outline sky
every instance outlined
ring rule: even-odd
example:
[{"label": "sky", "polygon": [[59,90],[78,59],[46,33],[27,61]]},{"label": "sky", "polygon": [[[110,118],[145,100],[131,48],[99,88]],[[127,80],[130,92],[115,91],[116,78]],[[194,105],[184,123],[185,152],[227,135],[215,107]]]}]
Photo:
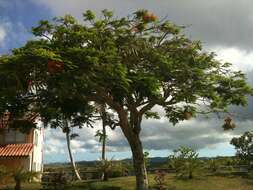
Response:
[{"label": "sky", "polygon": [[[234,69],[239,69],[246,73],[249,83],[253,86],[253,36],[253,0],[247,0],[236,1],[232,0],[122,0],[23,0],[0,0],[0,55],[10,53],[11,49],[20,47],[30,40],[34,38],[31,32],[31,27],[36,26],[39,20],[44,19],[51,19],[56,16],[62,16],[65,14],[70,14],[81,20],[82,13],[89,9],[95,11],[98,15],[101,10],[106,9],[114,11],[116,17],[126,16],[134,12],[139,9],[147,9],[160,17],[158,18],[165,18],[179,25],[188,26],[183,32],[190,38],[196,40],[201,40],[205,51],[211,51],[215,52],[218,60],[232,63]],[[234,118],[238,127],[232,131],[224,132],[221,127],[223,123],[223,118],[212,117],[206,118],[200,117],[187,121],[183,121],[174,127],[164,116],[159,120],[144,120],[142,126],[141,138],[145,149],[149,152],[152,157],[157,156],[167,157],[172,151],[180,146],[189,146],[197,150],[200,156],[229,156],[235,154],[235,150],[229,143],[231,138],[242,134],[243,132],[252,130],[253,122],[253,98],[249,98],[249,104],[246,108],[238,107],[233,107]],[[101,128],[101,123],[96,123],[95,128],[85,128],[72,132],[79,133],[79,137],[71,141],[71,143],[76,160],[96,160],[100,158],[100,144],[94,136],[97,130]],[[44,156],[44,162],[65,162],[69,160],[67,152],[65,136],[61,131],[53,129],[46,129],[45,133]],[[130,158],[131,154],[128,144],[119,128],[114,131],[108,130],[108,136],[107,157],[116,159]],[[154,108],[160,113],[163,114],[162,110],[158,107]]]}]

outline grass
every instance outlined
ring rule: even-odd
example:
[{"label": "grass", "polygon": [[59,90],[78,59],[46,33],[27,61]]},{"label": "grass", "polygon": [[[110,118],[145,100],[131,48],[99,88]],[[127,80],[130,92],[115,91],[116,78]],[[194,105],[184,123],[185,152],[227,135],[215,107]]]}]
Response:
[{"label": "grass", "polygon": [[[188,180],[181,180],[177,179],[172,175],[168,175],[166,178],[167,187],[171,190],[253,190],[253,180],[248,179],[237,176],[222,177],[220,176],[213,176],[203,177],[198,179]],[[96,189],[101,190],[107,187],[107,190],[114,190],[113,187],[117,188],[116,187],[121,187],[121,190],[134,190],[135,184],[135,177],[123,177],[121,178],[117,178],[111,179],[107,182],[87,181],[80,182],[76,182],[70,185],[69,190],[75,190]],[[23,190],[38,190],[41,188],[39,184],[25,184]],[[155,184],[153,179],[155,175],[149,175],[151,186]],[[0,186],[0,190],[4,188]]]}]

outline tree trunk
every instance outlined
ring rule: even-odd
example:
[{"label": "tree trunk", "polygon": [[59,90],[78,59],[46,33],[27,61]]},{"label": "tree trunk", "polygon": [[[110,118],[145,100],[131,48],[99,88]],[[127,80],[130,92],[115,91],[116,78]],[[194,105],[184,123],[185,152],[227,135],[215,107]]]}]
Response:
[{"label": "tree trunk", "polygon": [[191,170],[189,173],[189,174],[188,178],[191,179],[193,178],[193,174]]},{"label": "tree trunk", "polygon": [[15,183],[15,188],[13,189],[17,190],[21,190],[21,181],[20,180],[16,180]]},{"label": "tree trunk", "polygon": [[78,180],[82,180],[77,169],[74,159],[71,149],[70,140],[70,133],[67,122],[66,120],[66,125],[67,129],[65,133],[66,135],[67,145],[70,159],[73,170],[75,175]]},{"label": "tree trunk", "polygon": [[102,140],[102,160],[105,160],[106,156],[105,158],[105,153],[106,139],[106,126],[104,121],[103,123],[103,127],[102,125],[103,129],[104,130],[102,130],[104,138]]},{"label": "tree trunk", "polygon": [[145,163],[144,157],[142,144],[138,134],[138,136],[133,139],[133,142],[131,139],[131,144],[129,141],[129,143],[131,147],[133,159],[133,164],[135,172],[136,178],[136,190],[148,190],[148,178]]},{"label": "tree trunk", "polygon": [[[126,137],[131,148],[133,159],[133,164],[135,172],[136,178],[136,190],[148,190],[149,188],[149,186],[147,172],[145,165],[145,161],[144,156],[142,143],[140,139],[139,133],[140,133],[140,126],[136,126],[139,130],[134,130],[134,128],[129,126],[127,115],[126,113],[120,115],[120,126],[125,136]],[[140,121],[141,123],[140,119],[139,122],[135,124],[138,125],[140,125]]]},{"label": "tree trunk", "polygon": [[[106,124],[103,118],[102,120],[102,127],[103,127],[102,131],[103,135],[102,142],[102,161],[105,161],[106,157],[105,155],[106,139]],[[103,177],[101,177],[103,181],[108,181],[108,175],[106,171],[103,171],[102,176]]]}]

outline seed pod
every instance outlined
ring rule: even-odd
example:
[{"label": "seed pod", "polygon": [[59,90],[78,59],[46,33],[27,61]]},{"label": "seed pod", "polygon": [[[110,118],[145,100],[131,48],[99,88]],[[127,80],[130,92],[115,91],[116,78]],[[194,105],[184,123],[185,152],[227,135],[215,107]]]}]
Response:
[{"label": "seed pod", "polygon": [[232,122],[232,118],[228,116],[224,119],[224,123],[222,127],[224,130],[233,130],[235,127],[236,129],[236,127],[235,123]]},{"label": "seed pod", "polygon": [[232,118],[228,116],[224,119],[224,121],[226,124],[230,124],[232,122]]},{"label": "seed pod", "polygon": [[188,111],[184,111],[184,117],[187,121],[188,120],[192,118],[192,113]]}]

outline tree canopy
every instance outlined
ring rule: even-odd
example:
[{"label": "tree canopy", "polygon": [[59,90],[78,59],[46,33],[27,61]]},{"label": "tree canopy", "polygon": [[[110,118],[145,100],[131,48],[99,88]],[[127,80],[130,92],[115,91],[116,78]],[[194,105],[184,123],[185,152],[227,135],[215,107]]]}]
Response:
[{"label": "tree canopy", "polygon": [[[184,119],[186,111],[194,115],[196,108],[207,106],[203,112],[214,111],[224,111],[229,104],[246,105],[246,95],[252,93],[250,88],[245,81],[245,75],[239,71],[231,71],[230,64],[217,61],[214,53],[202,52],[200,41],[191,41],[180,32],[182,27],[177,26],[168,21],[159,21],[145,10],[138,11],[130,18],[115,19],[109,11],[103,10],[104,19],[97,19],[90,10],[83,14],[85,24],[81,24],[70,15],[54,19],[54,22],[41,21],[38,27],[33,28],[34,35],[42,38],[30,41],[22,48],[14,49],[12,54],[1,58],[1,63],[10,63],[1,65],[16,68],[11,70],[1,69],[1,75],[5,80],[1,87],[1,91],[12,93],[10,97],[16,93],[20,94],[27,89],[27,85],[32,81],[38,95],[46,89],[48,94],[43,95],[47,98],[51,90],[55,95],[60,87],[62,93],[57,95],[66,98],[73,98],[71,94],[84,93],[92,99],[104,101],[117,111],[120,106],[133,111],[136,107],[141,114],[147,113],[155,105],[160,105],[165,108],[168,118],[174,123]],[[51,68],[50,64],[57,67],[63,67],[59,69]],[[73,108],[79,105],[78,100]],[[57,84],[57,88],[52,86]]]},{"label": "tree canopy", "polygon": [[231,142],[229,143],[235,146],[235,148],[237,151],[236,153],[239,158],[243,161],[247,161],[245,162],[248,163],[253,160],[253,133],[251,132],[245,132],[242,136],[238,137],[236,137],[232,138]]}]

